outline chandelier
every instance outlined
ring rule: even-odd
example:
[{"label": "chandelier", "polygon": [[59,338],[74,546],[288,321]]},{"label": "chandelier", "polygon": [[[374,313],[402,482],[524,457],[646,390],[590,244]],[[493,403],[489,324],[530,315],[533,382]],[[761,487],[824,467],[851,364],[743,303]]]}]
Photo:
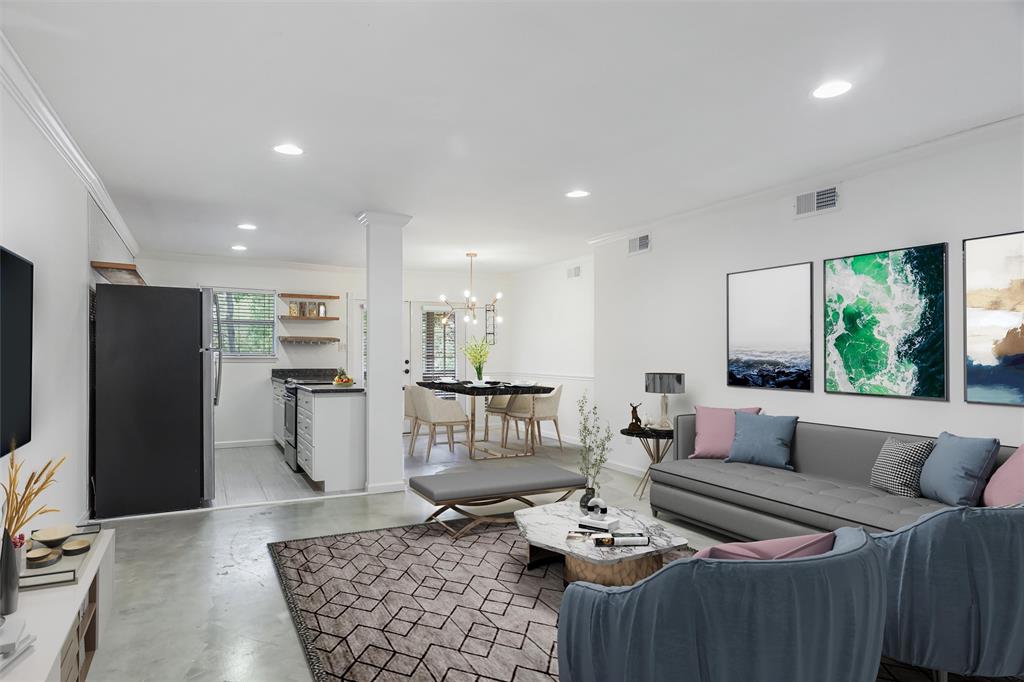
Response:
[{"label": "chandelier", "polygon": [[[443,293],[439,300],[448,305],[449,309],[442,319],[442,323],[446,325],[457,315],[461,313],[463,322],[478,325],[478,315],[481,310],[485,320],[485,328],[493,319],[493,323],[502,323],[502,317],[497,314],[497,302],[503,297],[501,292],[496,293],[490,303],[480,304],[474,292],[473,269],[473,261],[479,255],[475,252],[467,252],[466,255],[469,259],[469,288],[463,291],[463,301],[453,303]],[[487,333],[493,333],[488,328]]]}]

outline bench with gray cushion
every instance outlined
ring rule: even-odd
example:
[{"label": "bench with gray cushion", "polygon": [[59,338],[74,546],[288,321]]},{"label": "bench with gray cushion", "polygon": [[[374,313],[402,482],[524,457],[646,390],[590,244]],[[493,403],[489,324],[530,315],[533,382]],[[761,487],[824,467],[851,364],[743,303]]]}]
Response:
[{"label": "bench with gray cushion", "polygon": [[[946,506],[930,499],[895,496],[869,486],[871,469],[886,438],[892,436],[908,441],[922,440],[927,437],[798,421],[792,447],[792,471],[769,467],[707,459],[686,459],[694,451],[695,415],[679,415],[675,424],[674,459],[652,466],[651,507],[656,512],[669,512],[708,529],[736,538],[757,540],[796,535],[859,525],[871,532],[894,531]],[[1004,445],[997,456],[997,463],[1002,465],[1015,449]]]},{"label": "bench with gray cushion", "polygon": [[[484,461],[465,469],[409,478],[410,489],[439,508],[427,518],[426,522],[436,520],[456,537],[460,537],[479,524],[497,521],[514,521],[510,514],[495,515],[477,515],[463,507],[490,505],[511,500],[518,501],[528,506],[535,506],[528,496],[562,492],[559,501],[567,499],[574,491],[585,488],[586,480],[579,474],[542,461],[533,461],[512,466],[494,467]],[[437,517],[450,509],[471,519],[467,525],[456,529]]]}]

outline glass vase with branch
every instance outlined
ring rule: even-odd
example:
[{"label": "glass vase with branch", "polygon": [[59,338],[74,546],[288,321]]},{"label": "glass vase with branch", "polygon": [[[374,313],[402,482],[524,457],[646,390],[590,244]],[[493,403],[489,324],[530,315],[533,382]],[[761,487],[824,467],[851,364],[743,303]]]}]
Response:
[{"label": "glass vase with branch", "polygon": [[579,439],[581,447],[578,468],[579,472],[586,480],[587,490],[580,502],[581,508],[595,496],[599,487],[599,476],[607,460],[608,450],[613,434],[607,422],[600,419],[596,403],[591,403],[585,391],[577,402],[579,418]]},{"label": "glass vase with branch", "polygon": [[489,356],[490,346],[483,338],[479,340],[475,337],[471,337],[466,343],[463,348],[463,354],[474,368],[477,380],[482,382],[483,378],[483,368]]}]

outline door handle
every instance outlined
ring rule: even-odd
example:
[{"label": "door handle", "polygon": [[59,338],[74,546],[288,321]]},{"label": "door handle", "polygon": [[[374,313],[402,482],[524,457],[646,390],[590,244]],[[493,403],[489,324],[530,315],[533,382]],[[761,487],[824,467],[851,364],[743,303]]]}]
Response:
[{"label": "door handle", "polygon": [[410,375],[410,369],[407,368],[403,370],[403,373],[408,375],[409,373]]}]

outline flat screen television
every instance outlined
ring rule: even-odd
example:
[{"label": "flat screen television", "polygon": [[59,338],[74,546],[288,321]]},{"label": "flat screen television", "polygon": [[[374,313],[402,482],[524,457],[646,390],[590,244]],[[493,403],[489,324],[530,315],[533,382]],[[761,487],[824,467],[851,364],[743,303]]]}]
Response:
[{"label": "flat screen television", "polygon": [[8,455],[13,442],[19,447],[29,442],[31,438],[32,385],[33,268],[33,263],[1,247],[0,248],[0,456]]}]

